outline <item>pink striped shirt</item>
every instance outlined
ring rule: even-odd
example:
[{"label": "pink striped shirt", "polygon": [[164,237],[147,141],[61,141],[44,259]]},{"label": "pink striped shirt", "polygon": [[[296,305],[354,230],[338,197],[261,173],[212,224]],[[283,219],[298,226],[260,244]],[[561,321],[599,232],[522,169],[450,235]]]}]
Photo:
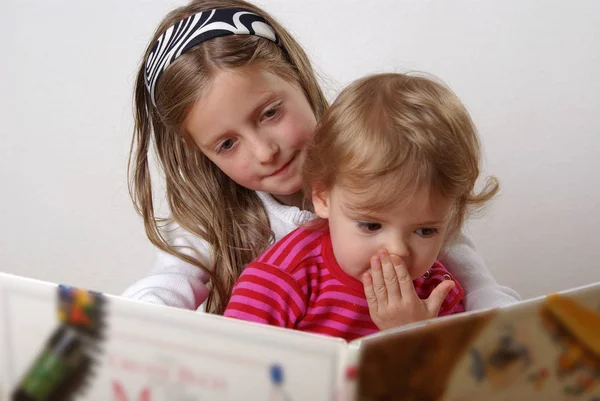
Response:
[{"label": "pink striped shirt", "polygon": [[[298,228],[279,241],[246,267],[233,289],[232,297],[225,312],[226,316],[288,328],[344,338],[348,341],[379,331],[370,316],[362,283],[342,271],[334,257],[329,233]],[[444,279],[452,278],[456,284],[443,302],[439,316],[465,311],[462,301],[464,292],[461,286],[440,263],[436,262],[426,275],[414,281],[416,291],[420,298],[426,299],[434,288]]]}]

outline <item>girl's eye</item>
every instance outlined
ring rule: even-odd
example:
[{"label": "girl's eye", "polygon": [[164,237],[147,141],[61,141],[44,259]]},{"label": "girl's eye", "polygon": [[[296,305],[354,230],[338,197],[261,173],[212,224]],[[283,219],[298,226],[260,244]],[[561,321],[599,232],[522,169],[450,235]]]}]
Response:
[{"label": "girl's eye", "polygon": [[420,228],[415,231],[417,234],[418,235],[424,238],[429,238],[433,236],[438,233],[438,230],[435,228]]},{"label": "girl's eye", "polygon": [[366,222],[358,222],[357,224],[359,228],[363,231],[371,233],[375,232],[381,229],[381,227],[382,227],[380,223]]},{"label": "girl's eye", "polygon": [[221,153],[223,151],[227,151],[231,149],[234,145],[235,143],[234,139],[233,139],[230,138],[223,141],[218,145],[217,149],[217,153]]},{"label": "girl's eye", "polygon": [[278,104],[266,110],[261,116],[260,120],[263,121],[271,119],[277,116],[281,106],[281,104]]}]

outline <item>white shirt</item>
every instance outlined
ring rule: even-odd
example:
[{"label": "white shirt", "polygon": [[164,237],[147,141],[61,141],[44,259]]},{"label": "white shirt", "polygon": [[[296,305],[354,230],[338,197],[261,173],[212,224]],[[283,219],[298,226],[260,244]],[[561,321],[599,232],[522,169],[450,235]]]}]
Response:
[{"label": "white shirt", "polygon": [[[140,301],[194,310],[198,310],[207,297],[209,292],[206,286],[208,275],[199,268],[159,249],[154,268],[143,278],[139,280],[126,289],[122,296]],[[467,236],[461,234],[454,243],[441,252],[440,260],[464,288],[466,295],[464,299],[466,310],[472,310],[502,306],[517,302],[520,298],[517,293],[510,288],[498,285],[482,259],[476,252],[473,244]],[[256,192],[266,208],[276,242],[300,225],[315,217],[311,212],[302,210],[296,207],[282,205],[269,194],[262,192]],[[198,259],[207,266],[210,253],[210,244],[172,222],[162,233],[170,245],[183,247],[181,251]]]}]

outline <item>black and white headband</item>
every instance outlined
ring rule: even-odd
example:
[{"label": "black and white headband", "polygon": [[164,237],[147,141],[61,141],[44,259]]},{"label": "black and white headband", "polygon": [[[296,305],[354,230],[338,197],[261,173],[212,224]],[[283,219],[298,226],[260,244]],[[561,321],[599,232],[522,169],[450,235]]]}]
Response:
[{"label": "black and white headband", "polygon": [[273,27],[262,17],[245,9],[233,8],[222,8],[202,12],[188,16],[167,29],[155,42],[145,63],[145,85],[156,108],[155,95],[156,86],[160,77],[170,64],[183,54],[204,41],[218,37],[232,35],[256,35],[271,40],[279,45],[279,40]]}]

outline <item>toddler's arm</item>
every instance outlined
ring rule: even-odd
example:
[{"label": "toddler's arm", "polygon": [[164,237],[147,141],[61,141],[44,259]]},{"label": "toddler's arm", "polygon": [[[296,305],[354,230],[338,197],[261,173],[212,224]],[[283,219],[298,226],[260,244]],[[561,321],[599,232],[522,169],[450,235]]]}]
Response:
[{"label": "toddler's arm", "polygon": [[233,289],[232,296],[223,316],[288,328],[295,328],[298,319],[303,316],[306,311],[305,295],[293,277],[286,272],[274,266],[258,262],[253,262],[246,267]]}]

